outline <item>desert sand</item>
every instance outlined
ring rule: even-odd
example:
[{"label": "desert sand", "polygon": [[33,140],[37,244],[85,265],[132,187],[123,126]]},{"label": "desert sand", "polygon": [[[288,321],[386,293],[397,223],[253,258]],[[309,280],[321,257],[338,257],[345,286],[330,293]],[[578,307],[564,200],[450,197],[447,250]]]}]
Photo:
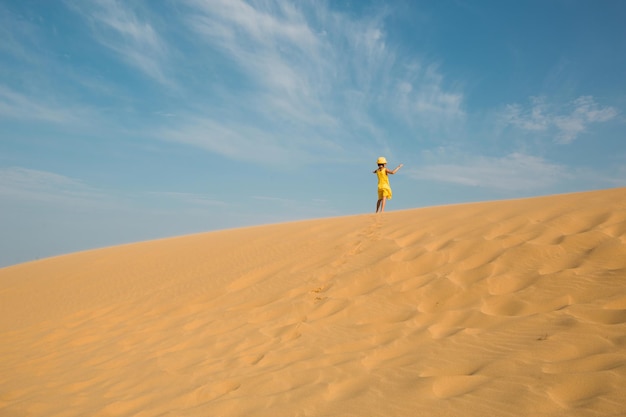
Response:
[{"label": "desert sand", "polygon": [[349,417],[476,416],[626,416],[626,188],[608,190],[526,199],[435,207],[296,222],[213,232],[76,253],[0,269],[0,415],[4,417],[55,416]]}]

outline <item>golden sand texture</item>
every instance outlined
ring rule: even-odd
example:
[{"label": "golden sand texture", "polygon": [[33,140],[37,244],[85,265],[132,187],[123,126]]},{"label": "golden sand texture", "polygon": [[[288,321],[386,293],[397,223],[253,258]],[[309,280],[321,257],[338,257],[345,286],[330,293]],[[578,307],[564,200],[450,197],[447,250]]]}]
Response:
[{"label": "golden sand texture", "polygon": [[4,417],[49,416],[269,417],[556,416],[623,416],[626,406],[626,188],[519,200],[437,207],[228,230],[84,252],[0,269],[0,415]]}]

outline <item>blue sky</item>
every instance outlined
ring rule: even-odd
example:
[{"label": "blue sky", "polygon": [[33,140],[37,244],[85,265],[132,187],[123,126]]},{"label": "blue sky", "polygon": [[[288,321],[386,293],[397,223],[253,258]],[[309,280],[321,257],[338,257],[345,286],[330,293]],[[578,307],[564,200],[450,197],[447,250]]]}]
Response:
[{"label": "blue sky", "polygon": [[0,11],[0,266],[91,248],[220,229],[306,219],[374,212],[376,199],[375,159],[386,155],[391,168],[402,162],[405,167],[390,179],[395,195],[386,210],[533,196],[626,186],[626,2],[619,0],[340,1],[232,0],[1,0]]}]

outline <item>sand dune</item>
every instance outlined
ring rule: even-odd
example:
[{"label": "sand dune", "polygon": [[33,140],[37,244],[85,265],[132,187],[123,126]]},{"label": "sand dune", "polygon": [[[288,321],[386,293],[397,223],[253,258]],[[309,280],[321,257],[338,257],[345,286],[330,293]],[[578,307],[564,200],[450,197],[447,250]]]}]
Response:
[{"label": "sand dune", "polygon": [[626,188],[529,199],[449,206],[316,220],[215,232],[90,251],[0,269],[0,415],[11,417],[38,416],[289,416],[361,417],[426,416],[626,416]]}]

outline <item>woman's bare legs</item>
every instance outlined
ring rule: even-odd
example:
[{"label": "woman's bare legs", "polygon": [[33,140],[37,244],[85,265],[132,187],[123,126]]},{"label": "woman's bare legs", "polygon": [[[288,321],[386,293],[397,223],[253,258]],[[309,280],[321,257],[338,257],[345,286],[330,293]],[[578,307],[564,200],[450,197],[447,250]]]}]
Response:
[{"label": "woman's bare legs", "polygon": [[377,201],[376,212],[377,214],[380,210],[381,213],[385,211],[384,210],[386,203],[386,197],[382,197],[384,198],[380,199]]}]

